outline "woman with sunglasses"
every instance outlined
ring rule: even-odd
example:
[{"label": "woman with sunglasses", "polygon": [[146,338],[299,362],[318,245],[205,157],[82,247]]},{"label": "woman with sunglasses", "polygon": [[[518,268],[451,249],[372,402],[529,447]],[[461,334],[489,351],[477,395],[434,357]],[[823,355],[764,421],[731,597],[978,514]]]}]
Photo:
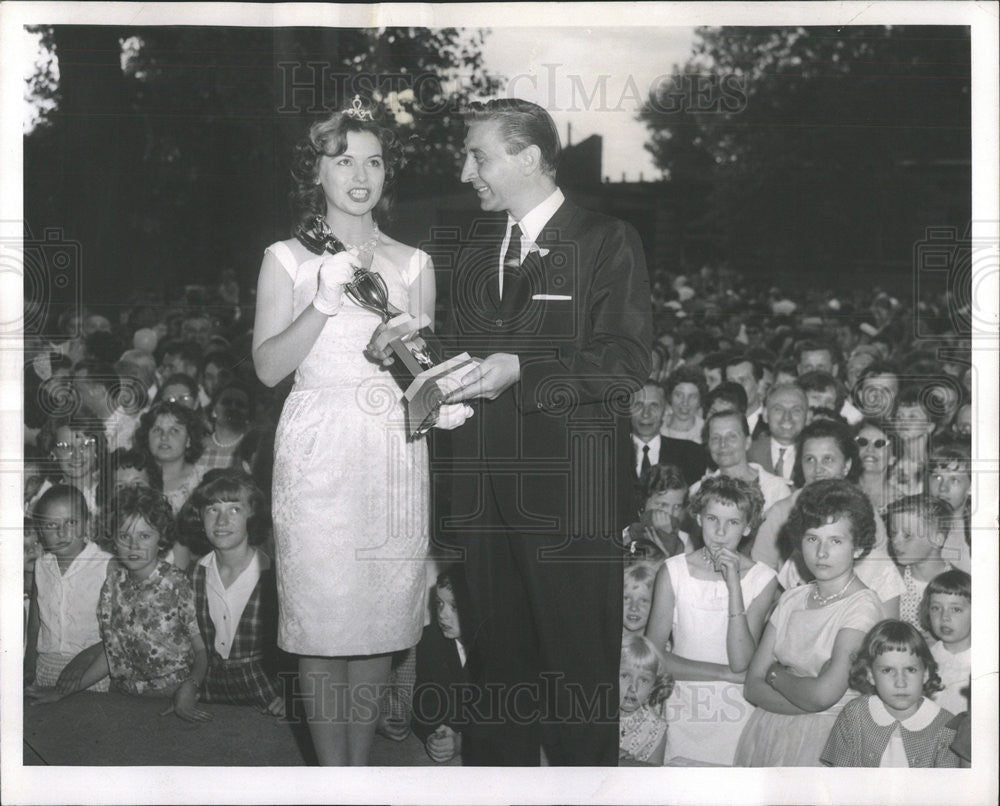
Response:
[{"label": "woman with sunglasses", "polygon": [[885,521],[888,508],[895,500],[906,495],[892,480],[890,471],[895,464],[899,455],[900,446],[896,434],[886,430],[876,421],[866,418],[857,425],[854,438],[857,446],[861,465],[861,474],[858,480],[858,484],[868,497],[880,518]]}]

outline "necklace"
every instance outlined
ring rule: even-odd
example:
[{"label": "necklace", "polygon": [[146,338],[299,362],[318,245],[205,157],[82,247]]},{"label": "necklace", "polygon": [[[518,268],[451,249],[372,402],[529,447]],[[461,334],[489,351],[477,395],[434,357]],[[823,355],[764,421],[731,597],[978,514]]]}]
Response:
[{"label": "necklace", "polygon": [[211,439],[216,446],[222,448],[228,448],[232,447],[238,443],[243,437],[243,435],[238,435],[236,438],[229,442],[225,443],[220,442],[217,438],[214,432],[211,435]]},{"label": "necklace", "polygon": [[810,597],[822,607],[842,596],[854,581],[855,577],[853,572],[844,587],[836,593],[826,597],[819,595],[818,583],[815,579],[813,582],[813,590]]},{"label": "necklace", "polygon": [[378,242],[381,233],[377,224],[373,222],[373,226],[372,235],[366,240],[359,244],[350,243],[346,241],[341,241],[348,250],[353,250],[359,253],[368,253],[373,252]]}]

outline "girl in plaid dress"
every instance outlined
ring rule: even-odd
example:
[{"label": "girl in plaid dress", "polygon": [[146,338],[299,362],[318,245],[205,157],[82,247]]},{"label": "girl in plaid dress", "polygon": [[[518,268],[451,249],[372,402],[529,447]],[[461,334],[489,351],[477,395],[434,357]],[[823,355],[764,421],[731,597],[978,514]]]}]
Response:
[{"label": "girl in plaid dress", "polygon": [[259,524],[266,521],[263,495],[246,472],[239,468],[211,469],[193,494],[191,504],[200,514],[205,536],[213,549],[195,565],[192,574],[198,625],[208,651],[209,668],[199,693],[201,701],[256,705],[270,714],[284,716],[284,700],[277,681],[277,601],[274,575],[268,556],[250,544],[251,534],[259,540],[264,536]]}]

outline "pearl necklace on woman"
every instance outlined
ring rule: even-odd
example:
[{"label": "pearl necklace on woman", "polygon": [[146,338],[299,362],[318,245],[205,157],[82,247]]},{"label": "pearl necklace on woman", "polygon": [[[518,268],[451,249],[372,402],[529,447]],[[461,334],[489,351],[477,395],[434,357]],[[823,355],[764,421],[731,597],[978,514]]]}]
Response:
[{"label": "pearl necklace on woman", "polygon": [[856,578],[855,574],[852,573],[844,587],[836,593],[825,597],[819,594],[818,582],[815,580],[812,582],[813,590],[810,597],[822,607],[839,598],[845,593]]},{"label": "pearl necklace on woman", "polygon": [[232,447],[236,445],[243,437],[243,435],[239,435],[233,440],[229,442],[225,443],[220,442],[217,438],[214,432],[210,435],[211,439],[216,446],[223,449]]}]

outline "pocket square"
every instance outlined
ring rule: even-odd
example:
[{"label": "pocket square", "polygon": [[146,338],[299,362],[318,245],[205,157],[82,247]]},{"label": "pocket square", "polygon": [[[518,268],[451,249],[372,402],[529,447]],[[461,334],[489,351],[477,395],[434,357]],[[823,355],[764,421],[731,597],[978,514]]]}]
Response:
[{"label": "pocket square", "polygon": [[546,301],[567,301],[572,300],[572,296],[568,295],[552,294],[534,294],[532,297],[533,300]]}]

